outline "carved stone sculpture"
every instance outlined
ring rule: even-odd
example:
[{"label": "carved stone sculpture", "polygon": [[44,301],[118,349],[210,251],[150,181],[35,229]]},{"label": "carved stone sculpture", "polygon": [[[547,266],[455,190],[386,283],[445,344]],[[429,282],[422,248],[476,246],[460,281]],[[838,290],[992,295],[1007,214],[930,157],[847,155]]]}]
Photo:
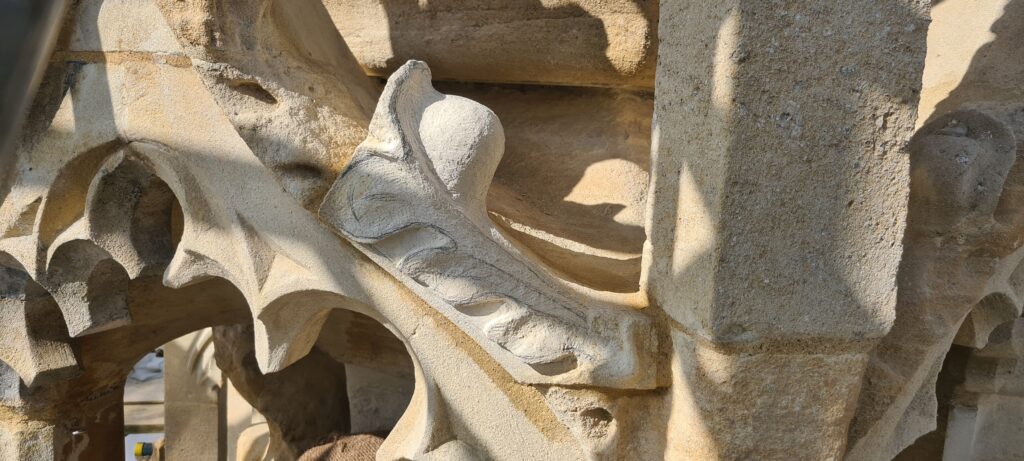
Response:
[{"label": "carved stone sculpture", "polygon": [[655,387],[657,370],[651,359],[657,356],[657,337],[647,318],[625,307],[615,308],[597,292],[563,281],[513,243],[488,218],[485,206],[488,186],[503,153],[504,137],[500,121],[485,107],[467,99],[440,94],[430,86],[430,71],[424,63],[413,61],[400,68],[389,80],[370,126],[369,138],[361,145],[320,208],[320,216],[395,275],[476,340],[521,383],[587,384],[623,388],[646,389]]},{"label": "carved stone sculpture", "polygon": [[[640,2],[598,1],[83,0],[72,3],[0,191],[0,460],[120,460],[124,439],[122,396],[128,370],[148,351],[195,331],[212,331],[204,364],[217,376],[212,390],[229,381],[261,419],[229,435],[210,430],[191,447],[183,430],[165,437],[170,458],[225,459],[224,436],[241,440],[233,454],[285,461],[319,458],[397,460],[1024,459],[1018,443],[1024,411],[1021,324],[1024,302],[1024,161],[1024,111],[1015,64],[974,62],[955,89],[931,87],[942,44],[990,26],[997,37],[979,56],[1012,56],[1024,16],[1015,0],[997,8],[968,0]],[[953,28],[948,21],[965,8],[994,18]]]}]

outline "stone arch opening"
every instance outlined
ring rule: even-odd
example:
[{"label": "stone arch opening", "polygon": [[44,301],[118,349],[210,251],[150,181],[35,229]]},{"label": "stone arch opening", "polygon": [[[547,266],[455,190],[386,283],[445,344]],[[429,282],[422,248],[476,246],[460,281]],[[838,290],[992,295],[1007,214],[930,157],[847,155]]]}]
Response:
[{"label": "stone arch opening", "polygon": [[1023,406],[1024,387],[1012,385],[1006,388],[1003,383],[1024,377],[1024,370],[1017,371],[1020,352],[1024,351],[1022,336],[1024,325],[1016,300],[1017,279],[1020,271],[1019,266],[1014,272],[1009,286],[1015,290],[1011,293],[995,292],[984,296],[964,318],[943,360],[935,382],[936,428],[920,437],[897,456],[894,461],[907,461],[921,459],[985,459],[973,457],[971,450],[992,448],[979,440],[979,434],[992,433],[992,429],[981,429],[994,419],[998,419],[999,406]]},{"label": "stone arch opening", "polygon": [[[52,250],[38,274],[26,269],[13,257],[4,253],[0,299],[21,309],[5,309],[4,315],[22,315],[22,329],[53,327],[54,335],[22,334],[64,348],[48,354],[42,362],[56,370],[36,368],[34,360],[10,356],[9,351],[34,350],[19,346],[4,352],[2,376],[17,383],[2,403],[37,423],[39,432],[13,436],[45,439],[56,459],[111,460],[125,456],[125,386],[132,368],[146,354],[181,337],[208,332],[202,352],[208,358],[184,360],[193,379],[199,371],[222,374],[223,378],[206,380],[204,395],[214,402],[214,438],[215,459],[234,459],[239,450],[255,450],[276,459],[296,459],[309,449],[336,450],[337,441],[358,432],[375,451],[409,405],[416,381],[411,358],[403,343],[378,320],[349,310],[351,300],[332,292],[309,290],[276,296],[256,318],[245,288],[222,272],[209,271],[175,288],[167,287],[167,274],[181,247],[189,220],[205,216],[189,216],[184,202],[189,178],[173,175],[180,172],[127,145],[105,144],[104,158],[90,158],[93,174],[84,171],[59,177],[57,181],[72,182],[54,188],[85,191],[80,211],[50,212],[64,221],[47,223],[44,205],[43,227],[52,230]],[[294,317],[299,330],[310,330],[314,340],[310,351],[292,351],[284,369],[264,374],[254,352],[270,340],[260,337],[259,322],[269,315],[287,319],[295,311],[325,311],[323,325],[303,323],[304,316]],[[265,420],[264,431],[229,426],[223,403],[231,397],[225,385],[230,379],[236,398]],[[49,377],[45,386],[26,386],[36,374]],[[27,315],[49,307],[44,317]],[[67,357],[63,367],[51,357]],[[15,451],[31,445],[15,443]],[[12,459],[25,457],[19,450]],[[265,271],[263,280],[274,275]]]},{"label": "stone arch opening", "polygon": [[[262,374],[255,358],[254,327],[249,323],[216,326],[189,333],[162,346],[165,362],[158,402],[146,398],[144,385],[132,390],[133,378],[129,376],[125,392],[125,420],[126,448],[130,450],[136,443],[150,443],[153,451],[161,451],[167,458],[258,459],[316,459],[337,451],[352,450],[374,453],[408,408],[415,385],[414,366],[401,341],[374,319],[352,311],[333,310],[310,353],[279,372]],[[160,419],[153,412],[164,412],[158,427],[145,421],[147,409],[151,418]],[[146,431],[157,436],[137,435]]]}]

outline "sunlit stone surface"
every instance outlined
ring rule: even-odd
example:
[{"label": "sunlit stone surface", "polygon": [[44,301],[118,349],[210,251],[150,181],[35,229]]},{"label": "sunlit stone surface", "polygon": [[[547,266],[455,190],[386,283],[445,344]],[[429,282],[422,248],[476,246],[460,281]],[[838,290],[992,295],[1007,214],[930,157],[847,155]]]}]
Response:
[{"label": "sunlit stone surface", "polygon": [[202,460],[1024,460],[1024,322],[1024,164],[1016,161],[1024,139],[1023,0],[729,1],[463,0],[83,0],[72,2],[0,191],[0,460],[103,461],[122,459],[126,439],[125,382],[138,360],[162,346],[165,389],[158,426],[157,458],[169,461]]}]

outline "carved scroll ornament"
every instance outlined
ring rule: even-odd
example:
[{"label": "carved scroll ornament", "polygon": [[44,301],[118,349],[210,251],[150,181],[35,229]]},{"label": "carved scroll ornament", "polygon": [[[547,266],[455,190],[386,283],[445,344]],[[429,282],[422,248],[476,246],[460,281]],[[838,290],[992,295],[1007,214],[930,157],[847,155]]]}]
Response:
[{"label": "carved scroll ornament", "polygon": [[611,387],[654,388],[657,339],[648,317],[627,308],[610,306],[587,295],[585,290],[561,279],[508,238],[487,217],[485,194],[503,153],[504,137],[500,122],[489,109],[470,100],[437,92],[431,85],[431,74],[425,63],[412,60],[391,76],[371,122],[369,138],[357,148],[354,158],[327,195],[319,216],[465,331],[522,382],[541,383],[588,384]]}]

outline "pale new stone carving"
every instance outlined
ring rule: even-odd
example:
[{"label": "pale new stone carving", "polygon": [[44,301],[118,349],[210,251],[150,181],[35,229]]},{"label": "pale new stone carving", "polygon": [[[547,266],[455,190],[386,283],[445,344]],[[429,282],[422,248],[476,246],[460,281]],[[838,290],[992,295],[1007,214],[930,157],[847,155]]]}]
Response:
[{"label": "pale new stone carving", "polygon": [[432,88],[429,68],[422,62],[410,61],[391,77],[371,122],[369,139],[361,144],[348,168],[342,173],[320,209],[320,216],[362,247],[372,259],[408,277],[408,285],[476,339],[521,382],[538,383],[587,384],[612,387],[651,388],[656,384],[656,365],[648,360],[656,357],[657,338],[647,318],[626,308],[609,307],[595,296],[584,302],[585,289],[560,280],[509,240],[489,221],[484,204],[489,183],[504,150],[504,136],[498,118],[486,108],[465,98],[441,94]]}]

